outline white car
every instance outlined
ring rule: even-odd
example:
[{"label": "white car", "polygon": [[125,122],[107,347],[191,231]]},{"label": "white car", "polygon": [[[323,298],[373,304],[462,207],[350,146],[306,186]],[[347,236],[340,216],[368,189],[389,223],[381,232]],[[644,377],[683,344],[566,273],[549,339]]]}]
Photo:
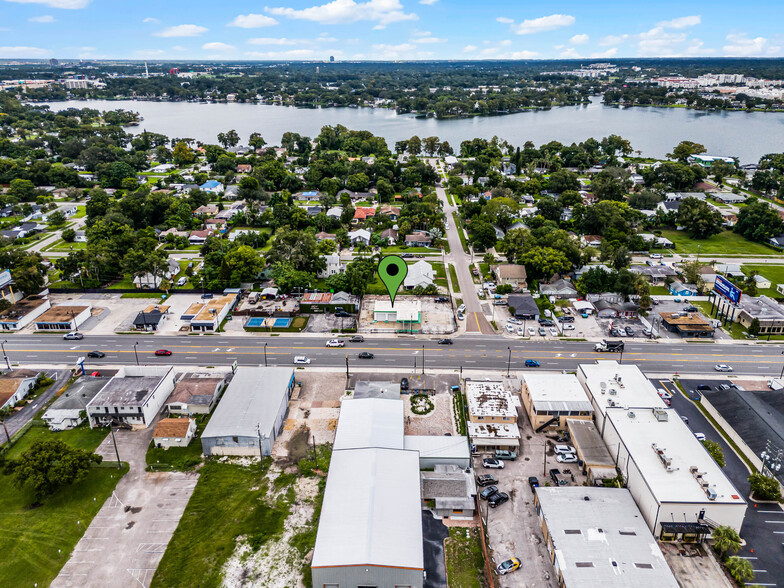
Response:
[{"label": "white car", "polygon": [[527,331],[529,336],[533,336],[536,334],[536,330],[532,327],[528,327]]},{"label": "white car", "polygon": [[556,457],[556,461],[560,463],[576,463],[578,460],[575,454],[571,453],[566,453],[564,454],[558,454]]},{"label": "white car", "polygon": [[293,362],[296,365],[307,365],[311,363],[311,361],[308,357],[304,356],[295,356]]},{"label": "white car", "polygon": [[567,323],[565,324],[564,324],[562,328],[565,331],[575,330],[575,326],[573,324]]},{"label": "white car", "polygon": [[705,435],[704,434],[700,432],[697,432],[693,435],[700,441],[705,441],[706,439]]},{"label": "white car", "polygon": [[346,343],[342,340],[337,339],[333,339],[326,342],[326,347],[344,347]]},{"label": "white car", "polygon": [[514,317],[510,317],[508,320],[508,323],[512,323],[513,324],[518,325],[522,324],[522,321]]},{"label": "white car", "polygon": [[506,331],[509,333],[514,334],[515,330],[515,325],[510,323],[507,323],[506,327]]},{"label": "white car", "polygon": [[523,327],[521,326],[517,328],[517,335],[519,336],[523,336],[525,335],[525,331]]},{"label": "white car", "polygon": [[549,330],[550,335],[557,337],[559,334],[556,328],[552,327],[550,327]]},{"label": "white car", "polygon": [[663,254],[657,253],[650,253],[649,257],[652,259],[661,259],[663,258]]},{"label": "white car", "polygon": [[658,388],[657,391],[660,397],[666,399],[670,399],[672,398],[672,394],[662,388]]},{"label": "white car", "polygon": [[465,312],[466,308],[465,304],[461,304],[458,308],[457,311],[459,314]]},{"label": "white car", "polygon": [[714,370],[718,372],[732,372],[733,368],[730,366],[726,364],[719,364],[715,365]]},{"label": "white car", "polygon": [[574,447],[569,445],[560,444],[555,446],[553,451],[557,454],[568,454],[566,453],[575,454],[576,452]]}]

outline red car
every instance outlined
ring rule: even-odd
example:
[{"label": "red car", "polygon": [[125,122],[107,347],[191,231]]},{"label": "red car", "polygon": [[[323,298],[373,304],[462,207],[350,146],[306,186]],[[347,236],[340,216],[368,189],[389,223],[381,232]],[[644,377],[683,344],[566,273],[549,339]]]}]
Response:
[{"label": "red car", "polygon": [[101,375],[99,371],[95,371],[91,373],[92,378],[93,377],[100,377]]},{"label": "red car", "polygon": [[168,356],[172,355],[172,351],[164,349],[158,349],[160,350],[156,350],[154,354],[157,356]]}]

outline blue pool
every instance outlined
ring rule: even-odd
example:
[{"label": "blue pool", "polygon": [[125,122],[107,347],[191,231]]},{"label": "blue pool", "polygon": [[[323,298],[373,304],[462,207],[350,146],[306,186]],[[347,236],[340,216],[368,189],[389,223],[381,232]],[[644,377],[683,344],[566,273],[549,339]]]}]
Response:
[{"label": "blue pool", "polygon": [[[248,321],[245,326],[248,327],[253,327],[257,328],[265,326],[265,322],[267,319],[263,317],[251,317]],[[292,319],[283,317],[284,318],[274,318],[271,326],[275,328],[285,328],[289,326]]]}]

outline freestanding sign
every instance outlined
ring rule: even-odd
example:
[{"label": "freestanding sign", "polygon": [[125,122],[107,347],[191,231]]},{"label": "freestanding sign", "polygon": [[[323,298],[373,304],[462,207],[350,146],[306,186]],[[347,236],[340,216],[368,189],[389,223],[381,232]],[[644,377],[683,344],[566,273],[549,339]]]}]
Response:
[{"label": "freestanding sign", "polygon": [[734,304],[739,304],[742,292],[739,288],[730,282],[725,278],[717,275],[714,287],[714,291],[721,296]]}]

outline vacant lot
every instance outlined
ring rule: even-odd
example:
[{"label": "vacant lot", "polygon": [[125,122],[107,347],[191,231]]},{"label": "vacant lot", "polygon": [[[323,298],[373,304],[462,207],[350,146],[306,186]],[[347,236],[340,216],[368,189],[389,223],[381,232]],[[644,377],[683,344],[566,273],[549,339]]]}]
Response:
[{"label": "vacant lot", "polygon": [[706,239],[691,239],[685,231],[663,230],[661,235],[671,240],[676,245],[675,252],[680,254],[689,253],[693,254],[722,256],[731,255],[749,255],[776,256],[781,254],[775,250],[763,244],[749,241],[738,234],[731,231],[725,231]]},{"label": "vacant lot", "polygon": [[450,536],[445,542],[445,555],[449,588],[483,588],[487,585],[484,570],[484,562],[482,554],[480,532],[478,527],[465,528],[459,527],[453,527],[449,529]]},{"label": "vacant lot", "polygon": [[[39,507],[29,508],[34,499],[28,492],[17,489],[8,476],[0,475],[0,546],[3,556],[0,560],[0,586],[47,586],[53,581],[92,520],[121,477],[127,472],[127,467],[121,469],[101,467],[93,469],[83,481],[74,486],[64,488],[53,496],[46,498]],[[42,427],[32,427],[8,453],[8,457],[17,457],[32,445],[35,440],[56,438],[80,449],[94,450],[106,434],[103,430],[90,430],[85,427],[63,433],[52,433]]]}]

